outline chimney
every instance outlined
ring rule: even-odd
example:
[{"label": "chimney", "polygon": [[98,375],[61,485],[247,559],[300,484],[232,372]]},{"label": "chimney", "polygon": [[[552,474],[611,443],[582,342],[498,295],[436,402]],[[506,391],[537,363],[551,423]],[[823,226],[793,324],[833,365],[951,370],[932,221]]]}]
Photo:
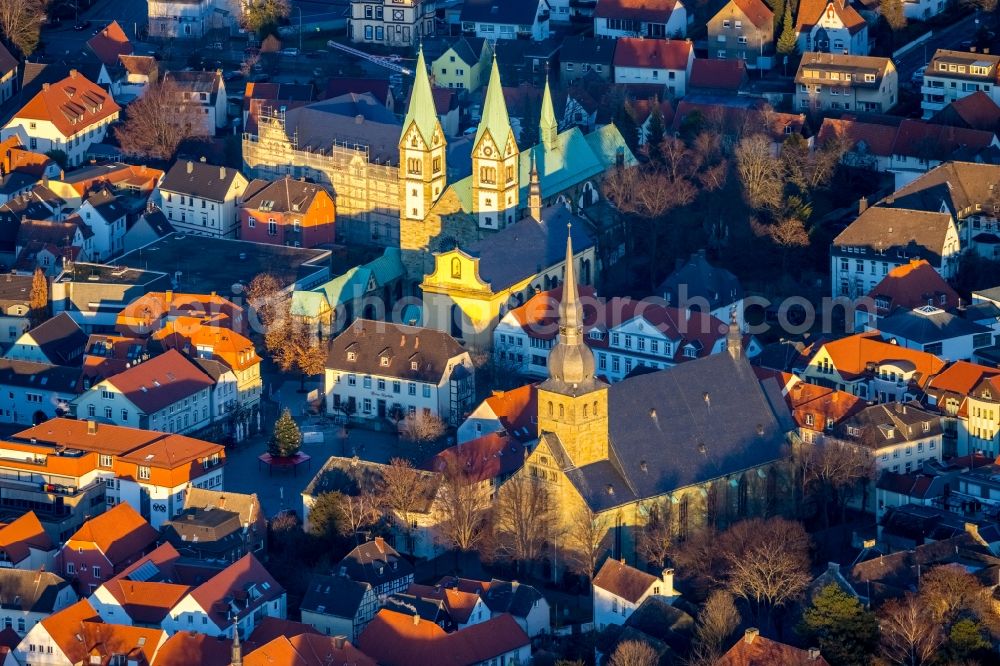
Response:
[{"label": "chimney", "polygon": [[97,431],[97,422],[93,420],[87,420],[87,431],[88,435],[96,435]]},{"label": "chimney", "polygon": [[219,173],[220,175],[220,179],[225,179],[226,177],[226,171],[225,167],[220,167]]},{"label": "chimney", "polygon": [[374,540],[376,547],[380,553],[385,553],[385,543],[383,537],[376,537]]},{"label": "chimney", "polygon": [[828,562],[828,573],[835,574],[839,575],[840,571],[840,567],[839,563],[833,562]]},{"label": "chimney", "polygon": [[817,661],[820,657],[820,652],[819,648],[813,647],[814,648],[809,648],[808,653],[808,661]]},{"label": "chimney", "polygon": [[665,568],[662,572],[661,577],[664,584],[664,596],[674,596],[675,592],[673,583],[674,577],[674,568]]},{"label": "chimney", "polygon": [[43,83],[42,87],[43,91],[47,91],[49,89],[50,85],[50,84],[46,82],[47,83]]},{"label": "chimney", "polygon": [[346,643],[346,636],[335,636],[333,639],[334,647],[337,649],[343,649]]},{"label": "chimney", "polygon": [[863,196],[859,199],[858,212],[859,215],[863,213],[867,210],[868,206],[868,198]]},{"label": "chimney", "polygon": [[169,304],[172,302],[173,296],[173,291],[168,289],[165,293],[165,306],[166,304],[169,308]]},{"label": "chimney", "polygon": [[193,163],[189,160],[186,165],[186,172],[189,174],[193,173]]},{"label": "chimney", "polygon": [[78,75],[78,71],[75,69],[71,69],[69,73],[70,77],[75,79]]},{"label": "chimney", "polygon": [[413,622],[414,626],[415,626],[419,625],[420,621],[420,617],[419,613],[415,613],[413,616]]},{"label": "chimney", "polygon": [[745,630],[744,638],[744,642],[748,644],[752,644],[759,634],[759,630],[756,628],[749,628]]},{"label": "chimney", "polygon": [[516,592],[520,583],[516,580],[511,581],[511,588],[512,592]]}]

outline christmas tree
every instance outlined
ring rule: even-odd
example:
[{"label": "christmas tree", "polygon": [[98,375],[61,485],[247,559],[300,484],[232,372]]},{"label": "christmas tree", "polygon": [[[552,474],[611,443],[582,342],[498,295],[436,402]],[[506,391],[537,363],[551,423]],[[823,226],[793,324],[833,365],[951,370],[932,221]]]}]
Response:
[{"label": "christmas tree", "polygon": [[291,415],[290,411],[286,408],[274,425],[273,433],[268,443],[268,451],[272,457],[292,457],[299,451],[301,444],[301,433],[297,424]]}]

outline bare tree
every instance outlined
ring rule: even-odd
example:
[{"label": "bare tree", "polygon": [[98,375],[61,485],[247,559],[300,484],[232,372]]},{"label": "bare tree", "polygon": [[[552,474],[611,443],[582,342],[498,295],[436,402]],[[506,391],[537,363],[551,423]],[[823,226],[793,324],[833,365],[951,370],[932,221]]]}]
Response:
[{"label": "bare tree", "polygon": [[540,557],[546,538],[550,536],[555,524],[556,514],[553,500],[544,484],[537,479],[523,475],[516,475],[505,482],[500,488],[494,508],[492,524],[496,534],[498,553],[520,563],[530,563]]},{"label": "bare tree", "polygon": [[400,433],[403,440],[415,444],[425,444],[438,441],[447,433],[447,427],[443,420],[435,415],[419,412],[412,415],[408,415],[404,418]]},{"label": "bare tree", "polygon": [[489,508],[489,499],[478,483],[468,477],[457,458],[453,456],[444,459],[446,462],[441,474],[441,482],[433,511],[436,522],[437,539],[441,544],[458,551],[470,551],[477,547],[484,537],[487,513]]},{"label": "bare tree", "polygon": [[804,591],[811,579],[809,573],[809,537],[800,523],[780,518],[761,519],[756,518],[737,523],[721,534],[716,542],[720,563],[720,578],[731,593],[750,602],[758,612],[770,612],[793,601]]},{"label": "bare tree", "polygon": [[280,283],[273,274],[264,272],[255,276],[246,288],[246,302],[256,312],[257,321],[265,334],[283,310],[282,304],[287,299],[282,296]]},{"label": "bare tree", "polygon": [[986,626],[997,627],[996,615],[986,589],[978,579],[961,566],[948,564],[934,567],[920,579],[919,598],[924,607],[937,622],[952,624],[962,612],[970,612],[977,616]]},{"label": "bare tree", "polygon": [[672,514],[672,502],[668,499],[650,506],[646,523],[639,530],[637,547],[638,551],[649,563],[658,567],[664,566],[672,549],[673,543]]},{"label": "bare tree", "polygon": [[189,138],[204,135],[204,117],[200,105],[182,98],[180,90],[169,80],[151,84],[141,97],[128,106],[125,122],[114,130],[124,153],[163,159],[172,158],[181,142]]},{"label": "bare tree", "polygon": [[658,663],[659,657],[658,653],[647,643],[635,640],[626,640],[619,643],[608,662],[608,666],[654,666]]},{"label": "bare tree", "polygon": [[45,17],[45,0],[0,0],[0,29],[12,45],[25,56],[31,55],[36,49],[39,42],[41,25]]},{"label": "bare tree", "polygon": [[571,513],[569,521],[565,527],[563,543],[568,547],[567,560],[574,571],[591,580],[594,575],[603,550],[603,543],[610,527],[610,520],[606,514],[598,514],[594,512],[585,504],[581,504]]},{"label": "bare tree", "polygon": [[383,506],[393,512],[404,525],[405,531],[410,529],[412,513],[427,493],[429,480],[423,473],[414,469],[410,461],[397,457],[392,459],[388,465],[382,468],[381,478],[377,486],[377,494],[381,497]]},{"label": "bare tree", "polygon": [[[801,471],[804,491],[810,492],[817,498],[824,528],[830,525],[829,514],[831,506],[835,509],[839,506],[842,520],[851,494],[861,483],[865,485],[874,478],[875,472],[874,460],[865,447],[834,441],[827,441],[821,444],[803,444],[800,448],[797,456]],[[865,487],[861,492],[867,492]]]},{"label": "bare tree", "polygon": [[748,205],[755,209],[771,208],[778,209],[781,204],[783,192],[783,182],[780,166],[777,159],[772,155],[770,139],[762,134],[753,134],[742,139],[736,149],[737,166]]},{"label": "bare tree", "polygon": [[710,595],[698,617],[698,625],[696,629],[696,639],[697,645],[703,655],[710,658],[710,664],[721,656],[726,647],[728,640],[741,622],[741,617],[735,605],[732,595],[723,590],[715,590]]},{"label": "bare tree", "polygon": [[356,535],[361,531],[374,525],[380,517],[379,504],[379,497],[369,488],[359,487],[359,493],[350,495],[342,495],[342,504],[343,526],[348,536]]},{"label": "bare tree", "polygon": [[256,32],[268,27],[277,27],[281,20],[288,17],[291,11],[289,0],[246,0],[242,5],[242,14],[240,18],[240,23],[242,27],[251,32]]},{"label": "bare tree", "polygon": [[883,605],[879,613],[882,655],[891,663],[903,666],[919,666],[930,663],[934,660],[945,638],[941,625],[934,619],[929,610],[916,595],[907,594],[905,598],[898,600],[891,600]]}]

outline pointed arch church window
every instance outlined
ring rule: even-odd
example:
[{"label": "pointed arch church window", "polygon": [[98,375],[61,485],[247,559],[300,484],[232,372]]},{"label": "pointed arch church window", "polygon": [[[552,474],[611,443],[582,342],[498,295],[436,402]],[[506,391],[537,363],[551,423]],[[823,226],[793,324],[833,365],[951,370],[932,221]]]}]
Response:
[{"label": "pointed arch church window", "polygon": [[408,173],[418,175],[422,174],[422,159],[418,158],[407,158],[407,169]]},{"label": "pointed arch church window", "polygon": [[441,170],[441,157],[434,157],[432,161],[432,165],[433,173],[438,174]]},{"label": "pointed arch church window", "polygon": [[496,184],[496,169],[493,167],[482,166],[479,171],[480,181],[481,183]]},{"label": "pointed arch church window", "polygon": [[514,180],[514,168],[511,164],[506,167],[506,182],[509,183]]}]

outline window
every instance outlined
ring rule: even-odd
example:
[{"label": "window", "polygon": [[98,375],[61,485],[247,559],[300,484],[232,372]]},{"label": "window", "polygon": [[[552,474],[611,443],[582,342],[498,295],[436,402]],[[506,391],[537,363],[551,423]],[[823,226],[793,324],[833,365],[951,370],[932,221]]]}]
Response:
[{"label": "window", "polygon": [[75,563],[73,562],[68,562],[66,565],[66,573],[69,575],[75,575],[76,571]]},{"label": "window", "polygon": [[99,456],[99,467],[110,468],[113,466],[113,456],[103,454]]},{"label": "window", "polygon": [[356,376],[353,374],[349,374],[348,377],[348,386],[352,387],[356,386]]},{"label": "window", "polygon": [[479,171],[480,181],[481,183],[490,184],[496,184],[496,169],[493,167],[481,166]]},{"label": "window", "polygon": [[248,218],[248,227],[251,229],[255,228],[255,220],[252,216]]},{"label": "window", "polygon": [[138,466],[138,476],[140,480],[150,480],[150,468],[147,466]]},{"label": "window", "polygon": [[424,398],[429,398],[431,395],[431,388],[430,386],[426,384],[422,386],[422,394]]},{"label": "window", "polygon": [[110,419],[109,420],[113,418],[113,411],[111,407],[105,407],[104,413],[105,417],[105,418]]},{"label": "window", "polygon": [[409,382],[408,385],[408,395],[413,396],[417,395],[416,394],[416,384],[413,382]]},{"label": "window", "polygon": [[363,411],[366,413],[371,413],[372,409],[372,402],[370,398],[363,398]]},{"label": "window", "polygon": [[96,579],[100,579],[101,575],[101,569],[100,567],[96,565],[92,567],[93,577]]},{"label": "window", "polygon": [[397,380],[396,380],[394,381],[393,382],[393,393],[399,394],[401,391],[401,382]]},{"label": "window", "polygon": [[121,412],[121,419],[123,422],[127,422],[129,417],[129,413],[127,409],[122,409]]},{"label": "window", "polygon": [[273,236],[277,235],[277,224],[275,218],[268,218],[268,235]]},{"label": "window", "polygon": [[386,379],[380,378],[377,381],[377,387],[379,391],[384,391],[386,387],[385,380]]}]

